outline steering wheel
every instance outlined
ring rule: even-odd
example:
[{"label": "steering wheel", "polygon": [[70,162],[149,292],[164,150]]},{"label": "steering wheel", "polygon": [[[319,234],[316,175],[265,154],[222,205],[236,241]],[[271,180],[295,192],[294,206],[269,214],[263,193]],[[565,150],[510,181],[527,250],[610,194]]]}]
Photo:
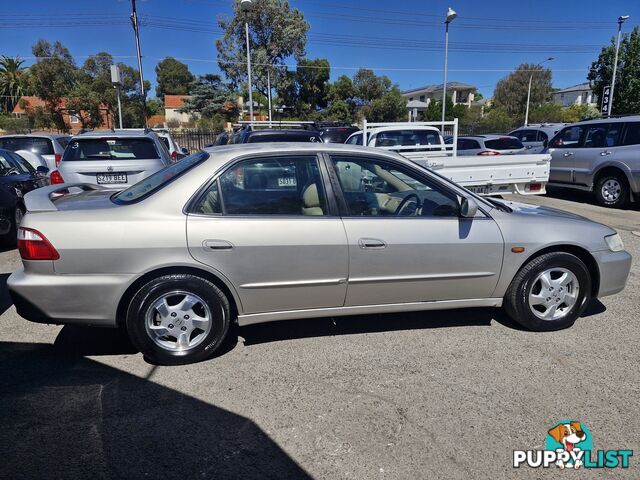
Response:
[{"label": "steering wheel", "polygon": [[[411,193],[404,197],[404,198],[399,205],[396,210],[394,214],[396,216],[412,216],[421,206],[420,196],[415,193]],[[401,215],[408,204],[410,199],[415,198],[415,206],[409,215]]]}]

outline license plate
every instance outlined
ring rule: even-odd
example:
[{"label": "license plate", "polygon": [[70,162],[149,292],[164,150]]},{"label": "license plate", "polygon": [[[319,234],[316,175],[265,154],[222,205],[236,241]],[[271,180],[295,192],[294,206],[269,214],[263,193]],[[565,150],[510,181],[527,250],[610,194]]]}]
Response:
[{"label": "license plate", "polygon": [[110,174],[112,173],[101,173],[97,175],[97,184],[114,184],[127,183],[127,173]]},{"label": "license plate", "polygon": [[488,186],[471,186],[467,189],[476,194],[482,195],[487,194],[488,194],[490,190]]},{"label": "license plate", "polygon": [[278,186],[281,187],[295,187],[297,184],[296,179],[291,177],[286,177],[288,178],[278,178]]}]

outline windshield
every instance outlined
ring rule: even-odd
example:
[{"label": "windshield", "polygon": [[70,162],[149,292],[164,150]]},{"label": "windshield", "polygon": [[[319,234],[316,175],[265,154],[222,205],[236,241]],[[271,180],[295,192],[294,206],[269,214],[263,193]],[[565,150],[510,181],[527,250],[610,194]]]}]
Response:
[{"label": "windshield", "polygon": [[63,161],[85,161],[105,159],[118,160],[149,159],[160,159],[159,154],[152,140],[144,138],[84,138],[72,140],[64,152]]},{"label": "windshield", "polygon": [[110,197],[114,203],[123,204],[134,203],[153,194],[192,168],[209,158],[209,154],[204,151],[200,151],[177,162],[168,166],[126,189]]}]

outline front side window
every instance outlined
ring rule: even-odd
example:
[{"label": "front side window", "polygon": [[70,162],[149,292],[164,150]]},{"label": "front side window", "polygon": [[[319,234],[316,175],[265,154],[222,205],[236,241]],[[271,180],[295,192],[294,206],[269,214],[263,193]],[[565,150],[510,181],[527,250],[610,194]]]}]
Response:
[{"label": "front side window", "polygon": [[550,147],[553,148],[577,148],[580,146],[580,142],[581,136],[585,128],[581,126],[572,126],[564,129],[560,131],[552,141]]},{"label": "front side window", "polygon": [[353,135],[348,139],[346,143],[348,144],[357,145],[362,145],[362,133],[358,133]]},{"label": "front side window", "polygon": [[457,217],[459,212],[459,203],[457,195],[448,191],[436,183],[424,179],[410,169],[380,160],[348,156],[333,156],[332,160],[350,215],[358,217],[404,217],[411,216],[434,217]]},{"label": "front side window", "polygon": [[317,157],[313,156],[291,156],[258,158],[242,161],[232,167],[220,176],[219,183],[224,213],[228,215],[280,215],[323,216],[328,214],[326,200]]},{"label": "front side window", "polygon": [[63,162],[74,161],[85,161],[111,159],[109,160],[160,159],[159,154],[153,141],[145,138],[79,138],[71,141],[69,145],[65,150],[63,158]]}]

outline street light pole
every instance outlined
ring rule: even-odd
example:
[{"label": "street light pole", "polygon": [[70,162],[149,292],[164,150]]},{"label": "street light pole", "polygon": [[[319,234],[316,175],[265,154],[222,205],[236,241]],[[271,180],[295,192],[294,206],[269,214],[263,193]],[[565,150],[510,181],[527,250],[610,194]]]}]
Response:
[{"label": "street light pole", "polygon": [[[533,70],[530,75],[529,83],[528,86],[528,90],[525,117],[524,126],[528,126],[528,119],[529,111],[530,99],[532,83],[532,79],[535,72]],[[554,57],[549,57],[544,61],[539,64],[542,65],[548,61],[550,61],[554,60]]]},{"label": "street light pole", "polygon": [[[254,119],[253,114],[252,85],[251,65],[250,56],[250,49],[249,30],[248,21],[245,21],[246,51],[247,49],[247,73],[248,77],[247,81],[249,100],[249,104],[250,120],[252,123]],[[252,0],[241,0],[240,7],[243,12],[248,13],[252,6]]]},{"label": "street light pole", "polygon": [[615,53],[614,67],[613,72],[611,85],[610,98],[608,109],[608,116],[611,116],[612,112],[612,108],[614,97],[614,93],[616,77],[619,51],[620,44],[621,38],[621,31],[622,25],[629,17],[629,15],[626,15],[618,17],[618,31],[616,48]]},{"label": "street light pole", "polygon": [[136,43],[137,54],[137,58],[139,70],[140,86],[140,91],[142,99],[142,103],[143,123],[144,127],[147,127],[146,102],[146,97],[144,87],[144,82],[141,57],[141,52],[139,36],[139,26],[136,8],[136,0],[132,0],[132,9],[131,20],[134,31]]},{"label": "street light pole", "polygon": [[447,78],[448,56],[448,46],[449,24],[452,21],[457,17],[457,13],[453,9],[449,7],[447,13],[445,24],[445,48],[444,71],[444,77],[442,99],[442,111],[443,133],[444,135],[444,124],[446,116],[446,98]]}]

